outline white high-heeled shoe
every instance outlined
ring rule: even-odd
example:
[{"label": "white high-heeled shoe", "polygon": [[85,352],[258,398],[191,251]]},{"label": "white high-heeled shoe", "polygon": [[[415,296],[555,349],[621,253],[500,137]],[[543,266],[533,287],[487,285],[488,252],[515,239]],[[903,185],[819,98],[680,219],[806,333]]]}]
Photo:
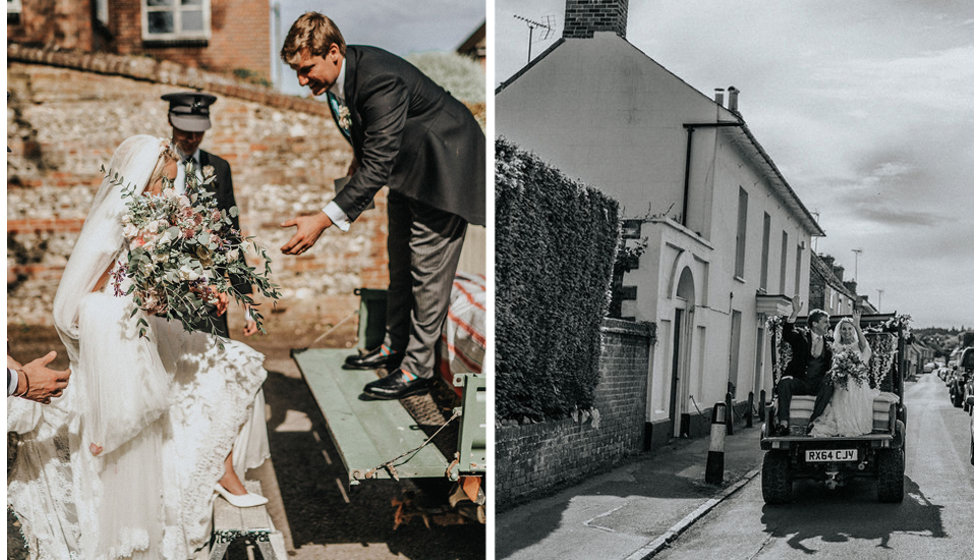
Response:
[{"label": "white high-heeled shoe", "polygon": [[242,495],[235,495],[226,490],[220,483],[215,483],[215,491],[219,494],[229,503],[234,506],[239,508],[254,507],[264,505],[268,503],[268,499],[260,495],[249,493]]}]

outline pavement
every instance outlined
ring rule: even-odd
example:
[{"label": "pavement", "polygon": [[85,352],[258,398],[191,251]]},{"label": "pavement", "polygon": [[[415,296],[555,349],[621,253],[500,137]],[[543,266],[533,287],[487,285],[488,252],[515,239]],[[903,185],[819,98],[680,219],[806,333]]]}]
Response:
[{"label": "pavement", "polygon": [[666,446],[637,456],[609,472],[598,475],[553,495],[496,514],[496,558],[509,560],[640,559],[650,558],[723,500],[740,489],[758,474],[763,456],[759,446],[759,422],[751,428],[736,428],[735,435],[725,437],[724,480],[720,485],[706,484],[704,478],[710,438],[674,440]]}]

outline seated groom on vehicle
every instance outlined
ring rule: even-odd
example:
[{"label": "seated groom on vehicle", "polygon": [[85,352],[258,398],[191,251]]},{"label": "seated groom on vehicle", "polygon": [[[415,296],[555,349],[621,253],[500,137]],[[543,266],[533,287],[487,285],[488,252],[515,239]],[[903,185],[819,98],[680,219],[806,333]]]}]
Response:
[{"label": "seated groom on vehicle", "polygon": [[829,333],[830,320],[828,313],[820,309],[815,309],[808,314],[806,328],[795,328],[796,320],[802,308],[799,296],[794,296],[792,313],[783,324],[782,339],[791,346],[792,356],[776,388],[778,403],[777,417],[778,423],[773,434],[778,437],[789,435],[790,404],[793,395],[809,395],[816,396],[816,401],[808,422],[807,433],[812,429],[813,421],[823,413],[834,392],[833,385],[824,381],[832,363],[831,340]]}]

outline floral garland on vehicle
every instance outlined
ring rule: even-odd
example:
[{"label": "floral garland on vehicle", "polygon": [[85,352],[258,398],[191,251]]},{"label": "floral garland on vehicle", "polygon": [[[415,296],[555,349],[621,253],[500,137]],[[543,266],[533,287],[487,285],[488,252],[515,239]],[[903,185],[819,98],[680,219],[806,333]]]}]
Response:
[{"label": "floral garland on vehicle", "polygon": [[783,327],[786,321],[786,317],[775,315],[767,317],[766,326],[767,330],[773,337],[773,343],[777,349],[776,378],[777,382],[783,375],[793,357],[792,347],[789,343],[782,340]]},{"label": "floral garland on vehicle", "polygon": [[865,335],[872,352],[872,357],[870,361],[870,379],[872,383],[872,387],[881,389],[883,382],[890,373],[892,369],[897,351],[897,343],[898,339],[896,335],[886,332],[869,332]]},{"label": "floral garland on vehicle", "polygon": [[907,314],[903,314],[894,317],[882,324],[882,329],[888,331],[897,331],[905,342],[910,342],[912,338],[912,330],[911,325],[912,321],[911,316]]},{"label": "floral garland on vehicle", "polygon": [[[228,280],[228,274],[256,287],[263,296],[274,300],[281,296],[277,285],[270,283],[271,262],[265,251],[250,237],[244,238],[239,230],[233,227],[232,218],[238,215],[237,207],[220,211],[213,193],[204,188],[215,180],[214,167],[205,165],[202,170],[203,181],[198,181],[194,162],[187,162],[185,194],[178,194],[171,179],[164,177],[162,194],[156,195],[138,194],[134,185],[121,195],[128,199],[126,212],[121,219],[129,250],[125,262],[119,261],[111,273],[116,296],[132,295],[136,306],[149,314],[163,315],[170,320],[179,320],[188,332],[206,320],[212,334],[216,331],[211,315],[220,294],[226,294],[238,302],[254,304],[251,295],[240,291]],[[249,244],[264,263],[264,272],[258,272],[247,264],[244,254]],[[137,322],[140,335],[144,337],[149,323],[141,316]],[[250,312],[262,333],[262,314],[252,307]],[[111,180],[122,185],[123,178],[116,173]]]},{"label": "floral garland on vehicle", "polygon": [[833,383],[846,390],[848,379],[853,379],[858,386],[868,383],[869,379],[868,366],[863,362],[859,353],[853,347],[845,347],[841,348],[836,348],[833,354],[832,364],[828,374]]}]

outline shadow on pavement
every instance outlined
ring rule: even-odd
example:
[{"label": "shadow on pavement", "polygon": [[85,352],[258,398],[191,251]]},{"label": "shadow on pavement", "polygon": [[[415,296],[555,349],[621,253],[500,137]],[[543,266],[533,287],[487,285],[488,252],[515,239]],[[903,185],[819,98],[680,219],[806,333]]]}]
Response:
[{"label": "shadow on pavement", "polygon": [[821,485],[813,482],[797,483],[794,503],[783,506],[764,505],[762,519],[767,531],[777,538],[786,538],[790,547],[808,554],[818,552],[803,543],[808,540],[818,538],[824,542],[841,543],[856,539],[877,540],[880,548],[891,550],[889,543],[892,533],[914,533],[935,538],[947,538],[943,525],[941,513],[944,506],[932,503],[921,491],[918,485],[906,476],[905,481],[906,496],[902,504],[878,503],[874,483],[869,481],[856,482],[837,491],[829,491]]},{"label": "shadow on pavement", "polygon": [[[652,453],[647,453],[628,459],[626,464],[612,467],[618,471],[607,475],[601,472],[589,476],[597,482],[586,482],[587,486],[575,485],[543,499],[550,507],[522,509],[522,505],[503,512],[503,516],[532,514],[534,519],[520,525],[520,530],[504,533],[500,530],[501,524],[497,525],[495,548],[498,558],[504,558],[544,540],[561,526],[565,512],[574,508],[572,500],[581,495],[623,498],[632,497],[651,498],[669,500],[705,500],[715,496],[733,480],[733,473],[726,470],[724,486],[711,485],[698,478],[677,475],[679,471],[693,469],[697,476],[703,476],[704,456],[693,450],[696,440],[676,440]],[[662,530],[652,527],[646,535],[653,538],[661,534]],[[620,471],[624,465],[630,465],[628,471]],[[684,466],[694,466],[688,469]]]},{"label": "shadow on pavement", "polygon": [[[390,500],[401,495],[399,484],[391,480],[368,481],[352,488],[349,495],[350,503],[345,500],[347,474],[326,429],[326,424],[304,381],[271,370],[264,387],[266,401],[272,412],[268,425],[270,450],[294,547],[298,549],[308,544],[385,543],[392,553],[419,560],[484,559],[485,526],[474,524],[426,529],[421,520],[416,519],[398,529],[393,530],[394,510]],[[312,431],[276,431],[286,418],[286,411],[290,409],[305,414],[312,422]]]}]

